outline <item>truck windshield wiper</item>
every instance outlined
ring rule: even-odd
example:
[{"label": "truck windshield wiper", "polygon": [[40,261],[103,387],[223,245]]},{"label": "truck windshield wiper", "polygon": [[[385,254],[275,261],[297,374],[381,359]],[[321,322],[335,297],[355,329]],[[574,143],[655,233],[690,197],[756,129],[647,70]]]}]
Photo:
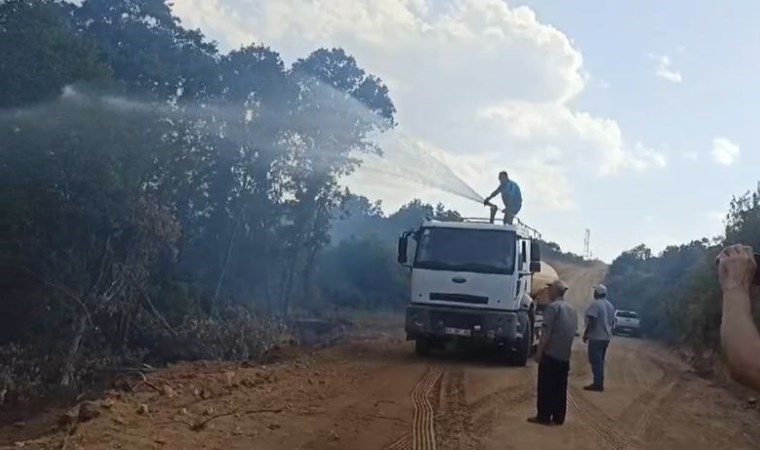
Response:
[{"label": "truck windshield wiper", "polygon": [[505,273],[508,267],[481,263],[450,263],[438,261],[422,261],[417,263],[416,267],[424,269],[436,270],[465,271],[489,273]]},{"label": "truck windshield wiper", "polygon": [[480,263],[466,263],[458,266],[460,270],[466,271],[487,272],[497,272],[501,273],[506,271],[507,267],[503,266],[499,266],[490,264]]},{"label": "truck windshield wiper", "polygon": [[460,265],[437,261],[419,261],[416,266],[420,268],[426,269],[439,270],[450,270],[454,271],[459,270]]}]

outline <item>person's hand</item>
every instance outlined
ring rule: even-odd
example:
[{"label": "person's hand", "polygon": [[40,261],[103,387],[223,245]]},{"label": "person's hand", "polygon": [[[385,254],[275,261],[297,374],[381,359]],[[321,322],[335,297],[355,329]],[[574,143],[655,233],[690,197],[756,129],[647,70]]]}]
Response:
[{"label": "person's hand", "polygon": [[584,335],[582,339],[584,344],[587,344],[589,340],[588,336],[586,335]]},{"label": "person's hand", "polygon": [[738,289],[745,291],[749,291],[753,279],[757,268],[752,247],[740,244],[725,248],[718,256],[719,270],[719,278],[723,291]]}]

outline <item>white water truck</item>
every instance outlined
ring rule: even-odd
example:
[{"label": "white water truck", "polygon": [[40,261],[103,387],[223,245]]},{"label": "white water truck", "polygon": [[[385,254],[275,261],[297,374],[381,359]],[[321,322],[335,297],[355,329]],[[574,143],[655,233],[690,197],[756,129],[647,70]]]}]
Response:
[{"label": "white water truck", "polygon": [[[403,233],[399,240],[398,251],[398,263],[411,269],[411,298],[406,310],[405,325],[407,340],[414,340],[417,354],[424,355],[453,341],[492,347],[498,351],[505,362],[525,366],[537,345],[540,329],[540,303],[535,297],[542,296],[548,283],[557,278],[554,270],[541,262],[539,241],[541,234],[517,220],[518,224],[493,224],[493,213],[490,219],[462,219],[458,221],[425,220],[420,227]],[[408,258],[410,237],[415,242],[413,258]]]}]

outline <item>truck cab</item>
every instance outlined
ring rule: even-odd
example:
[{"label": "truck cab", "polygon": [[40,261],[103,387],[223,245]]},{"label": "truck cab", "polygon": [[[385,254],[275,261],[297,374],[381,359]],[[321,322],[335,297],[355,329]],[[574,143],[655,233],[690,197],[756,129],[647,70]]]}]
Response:
[{"label": "truck cab", "polygon": [[490,220],[464,219],[460,221],[425,220],[419,228],[403,233],[399,241],[398,262],[411,270],[410,302],[406,309],[405,325],[407,340],[414,340],[417,353],[424,354],[451,341],[463,341],[493,347],[511,362],[521,366],[526,364],[537,341],[536,318],[536,304],[530,295],[532,275],[540,270],[540,250],[537,232],[521,224],[513,225],[492,224]]}]

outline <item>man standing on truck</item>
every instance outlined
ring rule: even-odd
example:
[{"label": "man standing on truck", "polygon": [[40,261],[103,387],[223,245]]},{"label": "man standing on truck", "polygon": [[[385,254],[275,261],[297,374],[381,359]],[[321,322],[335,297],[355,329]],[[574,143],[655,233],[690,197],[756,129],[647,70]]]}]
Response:
[{"label": "man standing on truck", "polygon": [[583,342],[588,344],[588,357],[593,373],[593,384],[583,387],[587,391],[604,392],[604,374],[606,355],[612,337],[615,321],[615,308],[607,299],[607,288],[600,284],[594,288],[593,295],[594,299],[586,312],[586,328],[583,337]]},{"label": "man standing on truck", "polygon": [[539,364],[538,370],[537,393],[537,415],[528,419],[528,422],[545,425],[562,425],[566,419],[567,399],[567,388],[570,365],[571,349],[577,328],[578,317],[576,311],[564,301],[564,295],[568,288],[567,284],[561,280],[556,280],[549,287],[551,303],[545,306],[543,313],[543,320],[541,336],[535,359]]},{"label": "man standing on truck", "polygon": [[484,200],[484,206],[490,206],[490,200],[500,194],[505,207],[504,212],[504,224],[512,224],[514,217],[520,212],[522,205],[522,201],[521,190],[518,184],[510,179],[506,171],[499,172],[499,185],[493,193]]}]

